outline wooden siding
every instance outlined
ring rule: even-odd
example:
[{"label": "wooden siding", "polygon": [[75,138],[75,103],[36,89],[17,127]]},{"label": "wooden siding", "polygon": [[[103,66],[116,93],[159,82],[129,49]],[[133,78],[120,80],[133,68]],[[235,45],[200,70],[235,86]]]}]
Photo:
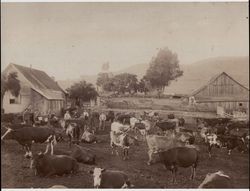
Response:
[{"label": "wooden siding", "polygon": [[248,90],[232,79],[227,75],[224,73],[223,72],[220,76],[213,81],[198,92],[195,95],[195,97],[238,97],[244,97],[244,98],[248,97],[249,93],[249,90]]},{"label": "wooden siding", "polygon": [[[249,108],[249,102],[245,101],[244,102],[232,101],[231,102],[227,101],[223,101],[219,102],[199,102],[198,104],[206,108],[210,111],[215,111],[217,110],[217,106],[220,106],[224,108],[226,112],[231,112],[231,111],[243,109],[245,113],[246,112],[247,112]],[[241,103],[241,107],[240,105]]]}]

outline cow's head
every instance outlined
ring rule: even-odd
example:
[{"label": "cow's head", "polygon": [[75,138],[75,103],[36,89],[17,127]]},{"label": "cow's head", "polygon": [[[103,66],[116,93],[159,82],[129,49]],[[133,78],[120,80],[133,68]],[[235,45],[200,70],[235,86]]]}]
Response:
[{"label": "cow's head", "polygon": [[14,132],[16,131],[10,128],[7,128],[5,127],[7,130],[1,138],[1,142],[2,141],[5,139],[13,139],[14,137]]},{"label": "cow's head", "polygon": [[30,158],[31,160],[30,168],[33,169],[38,168],[36,167],[40,167],[44,164],[43,163],[41,159],[44,157],[44,153],[40,152],[38,153],[33,155],[33,153]]},{"label": "cow's head", "polygon": [[99,188],[101,184],[102,174],[105,170],[106,169],[98,168],[94,168],[94,171],[90,171],[91,174],[92,172],[94,179],[94,188]]},{"label": "cow's head", "polygon": [[217,171],[219,172],[212,173],[208,173],[203,181],[199,186],[198,188],[212,188],[211,185],[212,185],[211,183],[217,179],[218,179],[217,177],[219,176],[224,177],[229,179],[231,178],[227,175],[224,175],[226,174],[222,171]]}]

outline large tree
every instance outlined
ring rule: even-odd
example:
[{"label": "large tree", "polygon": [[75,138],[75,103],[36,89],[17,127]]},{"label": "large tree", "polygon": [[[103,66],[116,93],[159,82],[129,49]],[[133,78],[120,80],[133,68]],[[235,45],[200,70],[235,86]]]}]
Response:
[{"label": "large tree", "polygon": [[11,91],[10,92],[13,96],[18,97],[19,94],[21,89],[20,81],[18,80],[18,76],[16,72],[12,72],[7,75],[1,75],[1,109],[3,112],[3,100],[4,96],[7,91]]},{"label": "large tree", "polygon": [[76,83],[69,88],[67,89],[70,98],[75,100],[76,105],[80,106],[81,105],[83,101],[90,101],[91,99],[95,99],[98,95],[98,94],[94,87],[91,83],[88,83],[84,80],[77,83]]},{"label": "large tree", "polygon": [[165,86],[168,86],[172,80],[174,80],[183,74],[183,71],[180,70],[178,58],[176,53],[174,53],[167,48],[163,48],[165,49],[160,49],[156,57],[155,57],[151,60],[150,65],[144,77],[147,81],[149,81],[153,88],[154,88],[160,91],[163,91]]},{"label": "large tree", "polygon": [[117,93],[123,94],[127,92],[131,94],[131,93],[135,93],[137,90],[138,85],[137,82],[138,82],[137,77],[136,75],[127,73],[124,73],[117,75],[112,78],[113,90],[119,92]]}]

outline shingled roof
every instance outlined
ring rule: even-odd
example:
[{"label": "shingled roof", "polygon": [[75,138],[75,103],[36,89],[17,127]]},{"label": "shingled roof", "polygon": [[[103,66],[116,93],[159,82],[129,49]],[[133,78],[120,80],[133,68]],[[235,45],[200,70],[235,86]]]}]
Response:
[{"label": "shingled roof", "polygon": [[39,93],[48,99],[63,99],[63,91],[61,87],[50,77],[43,71],[15,64],[12,64],[15,68],[21,72],[24,76],[32,85],[32,89]]},{"label": "shingled roof", "polygon": [[25,77],[28,80],[36,87],[44,89],[48,89],[57,91],[61,91],[61,89],[57,83],[43,71],[27,67],[21,66],[22,65],[13,64]]}]

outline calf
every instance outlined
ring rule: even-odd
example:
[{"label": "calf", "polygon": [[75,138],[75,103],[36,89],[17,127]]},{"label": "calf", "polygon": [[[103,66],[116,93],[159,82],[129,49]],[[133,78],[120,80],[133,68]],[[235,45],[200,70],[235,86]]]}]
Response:
[{"label": "calf", "polygon": [[207,142],[206,143],[208,147],[209,158],[210,157],[211,159],[211,151],[213,146],[220,147],[222,146],[221,141],[219,141],[218,136],[216,134],[212,133],[211,134],[207,134],[206,137]]},{"label": "calf", "polygon": [[177,167],[182,167],[186,168],[191,166],[192,170],[191,174],[190,179],[194,179],[195,177],[196,168],[198,163],[198,152],[195,148],[183,147],[177,147],[166,150],[168,151],[159,152],[160,161],[165,165],[166,169],[171,170],[172,174],[172,182],[175,183],[176,181],[176,177]]},{"label": "calf", "polygon": [[129,135],[126,133],[117,133],[113,131],[111,131],[110,134],[111,141],[110,144],[112,150],[112,154],[114,153],[114,149],[116,152],[118,156],[118,152],[117,147],[121,147],[123,151],[123,160],[129,159],[128,152],[131,145],[138,145],[138,141],[136,137],[133,137]]},{"label": "calf", "polygon": [[31,160],[31,166],[34,170],[35,168],[36,175],[44,177],[48,177],[54,175],[61,175],[66,174],[75,173],[78,171],[79,167],[76,160],[73,158],[69,156],[63,155],[50,155],[41,153],[37,153],[39,154],[32,155]]},{"label": "calf", "polygon": [[218,172],[212,173],[208,173],[203,181],[199,186],[198,188],[206,188],[204,189],[211,188],[218,189],[233,188],[233,184],[231,178],[227,175],[223,173],[225,172],[219,171]]},{"label": "calf", "polygon": [[125,173],[121,171],[109,170],[98,168],[94,168],[94,169],[93,173],[92,171],[90,172],[94,174],[93,175],[94,183],[94,188],[127,188],[132,187],[132,186],[128,177]]}]

